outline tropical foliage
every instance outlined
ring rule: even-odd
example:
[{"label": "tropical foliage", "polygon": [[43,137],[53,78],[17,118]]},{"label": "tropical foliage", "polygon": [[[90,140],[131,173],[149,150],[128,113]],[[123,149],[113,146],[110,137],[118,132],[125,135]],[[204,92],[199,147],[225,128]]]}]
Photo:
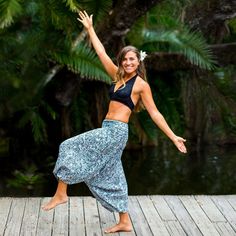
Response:
[{"label": "tropical foliage", "polygon": [[[171,10],[177,6],[173,1],[169,1],[169,3],[161,4],[156,7],[138,21],[134,26],[128,36],[130,42],[138,47],[148,51],[149,52],[160,52],[179,53],[185,55],[188,60],[193,64],[198,66],[201,68],[210,70],[213,69],[216,62],[205,40],[199,32],[192,32],[180,19],[176,18],[176,14],[181,15],[181,7],[178,12],[171,13],[170,8]],[[135,37],[135,35],[139,35],[139,37]]]},{"label": "tropical foliage", "polygon": [[[43,94],[44,88],[48,82],[50,82],[54,75],[65,66],[70,70],[77,74],[82,78],[94,79],[109,83],[109,78],[102,67],[93,50],[81,40],[78,40],[82,29],[81,25],[77,23],[75,10],[79,8],[76,1],[68,1],[64,2],[60,1],[13,1],[0,1],[1,17],[1,30],[0,34],[1,50],[0,60],[1,92],[0,97],[1,103],[6,105],[0,107],[1,113],[1,120],[7,119],[17,112],[20,112],[19,127],[23,127],[30,122],[31,124],[33,136],[36,142],[47,140],[46,123],[39,111],[42,107],[55,120],[55,112],[51,106],[43,99]],[[102,1],[95,21],[102,19],[110,6],[109,1]],[[88,2],[81,3],[81,7],[95,7],[94,1],[90,1],[90,5]]]},{"label": "tropical foliage", "polygon": [[[0,121],[7,124],[7,129],[20,130],[28,134],[29,127],[35,143],[50,143],[51,124],[64,126],[67,119],[67,125],[73,126],[75,134],[92,126],[93,120],[88,100],[85,80],[90,81],[96,80],[102,83],[109,84],[110,80],[90,45],[81,24],[77,20],[77,10],[84,9],[94,14],[95,28],[97,23],[101,24],[113,9],[114,2],[110,0],[89,1],[67,0],[60,1],[50,0],[37,1],[33,0],[24,1],[14,0],[0,0],[0,46],[1,44],[0,65]],[[177,1],[169,0],[156,6],[135,22],[124,40],[128,44],[132,44],[151,53],[155,52],[182,53],[193,64],[204,69],[214,69],[214,59],[203,36],[196,32],[192,32],[184,22],[184,11],[192,1],[182,0]],[[182,101],[179,81],[173,79],[174,74],[170,73],[157,75],[152,72],[148,72],[155,100],[161,111],[176,130],[183,132],[184,128]],[[54,85],[64,88],[59,78],[69,76],[74,78],[78,83],[82,81],[79,91],[76,91],[72,97],[74,99],[63,106],[70,108],[62,110],[66,114],[65,120],[61,119],[61,111],[58,106],[48,100],[45,96],[46,92],[54,93]],[[135,137],[136,142],[147,143],[151,140],[155,143],[159,136],[152,123],[147,118],[146,112],[138,114],[131,122],[131,137]],[[102,95],[101,102],[108,102],[100,90]],[[170,78],[163,80],[163,76]],[[90,97],[94,98],[92,93]]]}]

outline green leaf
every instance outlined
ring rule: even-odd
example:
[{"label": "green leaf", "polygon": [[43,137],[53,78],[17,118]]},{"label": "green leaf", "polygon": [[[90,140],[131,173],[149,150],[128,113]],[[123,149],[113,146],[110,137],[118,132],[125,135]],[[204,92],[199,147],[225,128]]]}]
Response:
[{"label": "green leaf", "polygon": [[191,63],[200,67],[201,68],[211,70],[215,68],[216,61],[203,36],[198,32],[193,32],[184,25],[183,20],[186,7],[192,4],[191,1],[185,0],[176,1],[172,0],[167,0],[159,4],[152,9],[144,16],[137,20],[127,36],[127,40],[130,40],[129,44],[135,45],[138,48],[146,50],[150,52],[162,51],[166,52],[183,54]]},{"label": "green leaf", "polygon": [[86,10],[89,15],[92,14],[93,14],[93,20],[95,24],[98,23],[105,18],[108,14],[112,7],[113,1],[111,0],[95,0],[97,1],[91,0],[80,0],[79,2],[81,9],[82,10]]},{"label": "green leaf", "polygon": [[35,107],[31,107],[27,109],[26,109],[19,122],[19,127],[23,127],[30,123],[32,127],[32,131],[34,139],[36,143],[41,143],[47,140],[46,129],[46,124],[45,122],[40,115],[37,108]]},{"label": "green leaf", "polygon": [[64,2],[65,2],[68,7],[69,5],[70,10],[73,12],[77,12],[79,8],[79,6],[77,2],[75,1],[77,0],[64,0]]},{"label": "green leaf", "polygon": [[19,2],[20,1],[14,0],[0,0],[0,28],[4,28],[12,24],[13,20],[13,18],[22,12],[22,8]]},{"label": "green leaf", "polygon": [[101,81],[109,84],[111,83],[111,79],[106,72],[103,67],[100,61],[93,50],[88,47],[87,45],[79,44],[72,52],[66,53],[54,53],[53,56],[58,63],[59,61],[59,63],[67,66],[69,70],[73,71],[75,73],[79,73],[81,77],[88,78],[88,79]]},{"label": "green leaf", "polygon": [[47,102],[43,101],[41,103],[43,107],[51,117],[54,121],[55,120],[57,115],[57,114],[53,109]]},{"label": "green leaf", "polygon": [[40,143],[45,141],[47,137],[46,136],[46,124],[44,120],[43,120],[38,112],[34,111],[32,111],[31,117],[31,121],[33,136],[36,143]]},{"label": "green leaf", "polygon": [[66,34],[71,35],[73,31],[78,29],[78,25],[80,25],[77,20],[74,12],[77,11],[78,5],[73,5],[71,0],[69,5],[68,1],[65,1],[67,6],[61,1],[53,0],[49,0],[50,14],[50,19],[52,23],[56,28],[57,29],[61,29],[66,32],[69,32]]},{"label": "green leaf", "polygon": [[203,37],[199,33],[195,32],[191,32],[186,29],[181,31],[179,30],[168,31],[168,30],[162,31],[144,29],[143,32],[143,41],[144,43],[141,48],[145,46],[146,50],[150,45],[153,51],[154,47],[159,52],[161,44],[168,44],[167,51],[170,52],[174,52],[182,54],[193,64],[198,66],[203,69],[211,70],[215,68],[214,64],[216,63],[212,53],[209,48]]}]

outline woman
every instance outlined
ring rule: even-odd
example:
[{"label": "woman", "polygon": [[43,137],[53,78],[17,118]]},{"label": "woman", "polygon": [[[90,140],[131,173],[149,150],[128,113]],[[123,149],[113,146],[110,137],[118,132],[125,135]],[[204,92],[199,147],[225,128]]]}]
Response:
[{"label": "woman", "polygon": [[172,140],[180,152],[186,153],[185,140],[175,135],[169,127],[165,120],[156,107],[153,100],[151,90],[146,80],[145,69],[138,50],[132,46],[128,46],[122,49],[118,56],[118,66],[115,65],[107,54],[96,34],[93,27],[92,17],[84,11],[79,13],[78,20],[83,24],[87,31],[93,46],[107,72],[114,82],[109,91],[110,98],[110,102],[107,114],[101,128],[95,129],[66,140],[60,145],[59,156],[54,171],[55,176],[59,179],[57,190],[53,197],[42,209],[49,210],[60,204],[67,202],[68,198],[67,193],[67,184],[72,184],[84,181],[88,186],[93,194],[102,205],[109,210],[119,212],[119,223],[104,231],[107,233],[113,233],[119,231],[131,231],[132,227],[128,212],[128,200],[127,185],[121,161],[121,156],[126,144],[128,137],[128,121],[133,109],[139,109],[142,102],[155,124]]}]

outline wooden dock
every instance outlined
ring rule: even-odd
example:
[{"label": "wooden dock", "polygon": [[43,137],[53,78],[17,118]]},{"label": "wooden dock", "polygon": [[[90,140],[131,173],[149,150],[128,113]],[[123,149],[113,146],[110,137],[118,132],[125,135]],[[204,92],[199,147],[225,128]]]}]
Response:
[{"label": "wooden dock", "polygon": [[[204,195],[194,196],[185,196],[154,195],[150,196],[129,196],[130,215],[134,230],[129,233],[117,233],[111,235],[118,236],[147,236],[151,235],[166,236],[181,236],[185,235],[194,236],[202,235],[207,236],[236,236],[236,195],[216,196],[208,196]],[[117,214],[110,213],[106,210],[92,197],[70,197],[68,203],[59,206],[55,209],[48,212],[41,210],[41,206],[44,202],[49,200],[49,198],[0,198],[0,236],[26,236],[30,235],[45,236],[98,236],[105,235],[103,232],[105,228],[112,226],[117,221]]]}]

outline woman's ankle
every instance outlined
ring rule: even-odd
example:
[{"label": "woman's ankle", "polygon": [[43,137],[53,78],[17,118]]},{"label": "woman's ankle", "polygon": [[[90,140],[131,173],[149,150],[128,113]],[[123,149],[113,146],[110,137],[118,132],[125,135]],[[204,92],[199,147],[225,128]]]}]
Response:
[{"label": "woman's ankle", "polygon": [[69,196],[65,193],[57,193],[57,191],[53,197],[56,198],[63,199],[67,199],[68,197]]},{"label": "woman's ankle", "polygon": [[119,213],[120,218],[119,219],[119,223],[124,224],[130,224],[131,222],[130,218],[128,213]]}]

